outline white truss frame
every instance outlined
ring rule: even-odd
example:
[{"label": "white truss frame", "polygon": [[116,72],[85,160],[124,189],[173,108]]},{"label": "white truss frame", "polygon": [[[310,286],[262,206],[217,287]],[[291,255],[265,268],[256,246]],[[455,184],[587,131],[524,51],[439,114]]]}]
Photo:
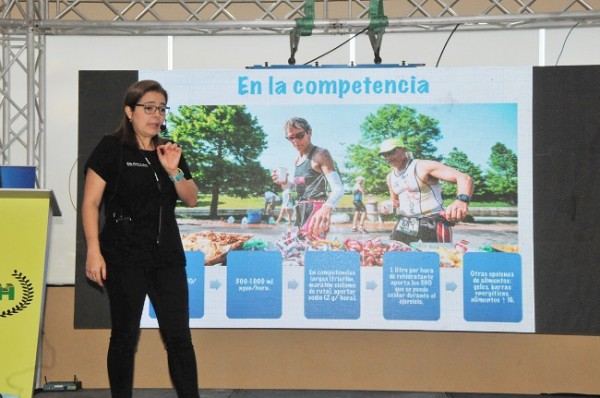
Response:
[{"label": "white truss frame", "polygon": [[[0,61],[0,114],[2,129],[0,140],[0,164],[11,164],[11,152],[26,152],[27,164],[38,166],[38,187],[45,187],[45,78],[45,37],[49,35],[95,35],[198,36],[239,35],[290,35],[297,26],[297,20],[304,17],[305,0],[294,0],[0,0],[0,43],[2,51]],[[600,0],[379,0],[387,14],[385,33],[426,32],[451,29],[460,24],[463,30],[534,29],[546,28],[600,26]],[[314,22],[311,34],[320,35],[353,34],[363,30],[371,24],[369,0],[316,0]]]}]

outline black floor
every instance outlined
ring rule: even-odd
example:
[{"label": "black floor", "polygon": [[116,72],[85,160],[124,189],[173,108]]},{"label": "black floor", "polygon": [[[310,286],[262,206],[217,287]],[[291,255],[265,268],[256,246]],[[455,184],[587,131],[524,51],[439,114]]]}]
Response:
[{"label": "black floor", "polygon": [[[543,394],[539,395],[515,394],[449,393],[395,392],[367,391],[343,391],[287,390],[230,390],[213,389],[209,390],[201,390],[201,398],[363,398],[438,398],[515,398],[550,397],[555,398],[596,397],[596,395],[570,394]],[[106,389],[82,389],[75,391],[42,391],[35,393],[34,398],[110,398],[110,392]],[[175,391],[168,389],[138,389],[134,391],[133,398],[176,398]]]}]

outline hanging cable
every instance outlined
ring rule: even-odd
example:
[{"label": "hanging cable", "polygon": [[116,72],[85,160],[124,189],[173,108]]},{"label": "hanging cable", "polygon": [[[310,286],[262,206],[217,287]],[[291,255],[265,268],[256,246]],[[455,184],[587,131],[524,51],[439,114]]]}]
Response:
[{"label": "hanging cable", "polygon": [[448,37],[441,51],[435,66],[437,68],[440,62],[442,56],[446,48],[446,47],[454,33],[458,28],[460,25],[461,24],[457,24],[452,31]]},{"label": "hanging cable", "polygon": [[79,160],[83,157],[81,155],[76,158],[71,167],[68,175],[68,179],[67,183],[68,187],[68,193],[69,199],[74,210],[77,212],[77,206],[76,201],[73,197],[78,195],[73,195],[73,194],[71,190],[73,175],[73,173],[75,169],[78,165]]},{"label": "hanging cable", "polygon": [[309,61],[308,61],[303,65],[308,65],[315,61],[316,61],[338,49],[349,42],[350,41],[355,38],[369,29],[368,27],[360,31],[350,38],[340,44],[332,49]]},{"label": "hanging cable", "polygon": [[560,59],[564,50],[566,43],[570,35],[574,29],[574,28],[578,26],[580,22],[578,22],[572,27],[571,27],[568,33],[565,38],[564,43],[563,41],[562,47],[556,61],[555,66],[557,66]]}]

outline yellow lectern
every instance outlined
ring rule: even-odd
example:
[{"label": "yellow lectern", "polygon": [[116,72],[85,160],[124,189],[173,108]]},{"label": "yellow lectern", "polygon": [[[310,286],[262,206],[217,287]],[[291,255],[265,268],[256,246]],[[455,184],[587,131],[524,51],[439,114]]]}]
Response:
[{"label": "yellow lectern", "polygon": [[35,386],[37,352],[44,306],[46,269],[51,221],[52,217],[61,215],[52,191],[39,189],[0,189],[0,381],[0,394],[22,398],[32,398]]}]

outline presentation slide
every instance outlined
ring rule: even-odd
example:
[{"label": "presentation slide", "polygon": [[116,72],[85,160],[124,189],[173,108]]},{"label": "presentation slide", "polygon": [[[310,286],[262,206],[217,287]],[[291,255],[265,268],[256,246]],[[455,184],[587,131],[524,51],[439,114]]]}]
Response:
[{"label": "presentation slide", "polygon": [[[178,208],[177,217],[187,258],[192,328],[370,329],[511,332],[535,333],[533,232],[532,155],[532,68],[425,68],[383,67],[260,67],[237,70],[170,71],[138,71],[139,79],[155,79],[170,93],[166,136],[181,145],[201,195],[196,209]],[[394,203],[387,183],[404,173],[415,176],[434,161],[468,175],[474,180],[468,218],[455,224],[439,222],[443,212]],[[432,201],[445,209],[455,200],[458,184],[431,177],[411,193],[422,208]],[[331,158],[342,185],[326,177],[321,193],[307,200],[307,192],[313,188],[302,168],[307,159],[318,164],[324,152]],[[301,222],[306,205],[319,206],[337,195],[328,233],[311,236]],[[408,241],[397,236],[415,236],[424,223],[406,215],[411,212],[436,215],[437,238]],[[409,160],[403,170],[396,169],[384,154],[402,146]],[[354,222],[357,180],[362,180],[365,222]],[[158,326],[152,306],[147,302],[141,325],[150,329]],[[286,131],[284,126],[291,118],[301,118],[305,129]],[[301,152],[300,143],[308,142],[318,149],[314,158]]]}]

